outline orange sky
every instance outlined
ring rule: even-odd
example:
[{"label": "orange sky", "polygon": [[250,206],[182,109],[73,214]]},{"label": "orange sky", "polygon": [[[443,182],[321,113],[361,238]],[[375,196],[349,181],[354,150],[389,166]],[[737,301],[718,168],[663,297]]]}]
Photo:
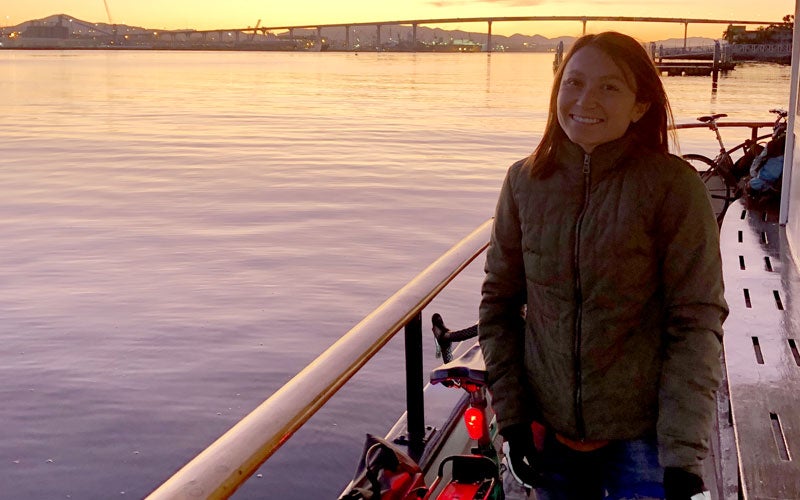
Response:
[{"label": "orange sky", "polygon": [[[493,0],[475,1],[453,0],[408,0],[393,2],[382,0],[168,0],[164,1],[146,0],[8,0],[0,9],[0,24],[10,25],[55,14],[67,14],[89,22],[107,22],[106,2],[113,22],[159,29],[191,28],[198,29],[235,28],[253,26],[261,19],[262,26],[271,26],[445,18],[501,16],[618,16],[701,18],[764,21],[780,21],[785,14],[794,14],[795,0],[583,0]],[[493,33],[509,35],[516,33],[539,34],[550,37],[561,35],[581,35],[582,25],[578,22],[529,22],[521,23],[499,22],[493,24]],[[627,23],[621,26],[595,22],[588,25],[587,32],[617,29],[646,40],[683,37],[683,24]],[[719,38],[726,26],[691,24],[687,35]],[[454,23],[440,26],[446,29],[486,32],[486,23]]]}]

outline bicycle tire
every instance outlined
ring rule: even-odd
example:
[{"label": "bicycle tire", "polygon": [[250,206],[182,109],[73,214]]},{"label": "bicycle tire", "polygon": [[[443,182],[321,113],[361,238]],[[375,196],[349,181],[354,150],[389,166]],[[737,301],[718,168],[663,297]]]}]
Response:
[{"label": "bicycle tire", "polygon": [[703,155],[697,154],[686,154],[681,157],[686,161],[697,171],[706,187],[712,200],[713,209],[718,221],[722,219],[726,210],[734,198],[731,188],[725,181],[718,171],[715,161]]}]

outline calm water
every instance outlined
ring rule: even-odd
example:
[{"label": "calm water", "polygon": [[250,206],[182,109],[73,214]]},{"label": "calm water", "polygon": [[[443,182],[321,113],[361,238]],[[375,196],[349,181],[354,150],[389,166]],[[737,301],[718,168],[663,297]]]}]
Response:
[{"label": "calm water", "polygon": [[[418,272],[490,216],[507,165],[531,151],[543,127],[552,72],[549,54],[227,53],[0,51],[0,340],[0,498],[98,499],[143,497],[267,397]],[[352,475],[365,432],[384,434],[403,410],[402,339],[398,338],[237,493],[236,498],[333,498]],[[715,94],[709,77],[664,77],[678,123],[702,114],[724,111],[737,120],[770,120],[770,107],[788,107],[789,67],[748,63],[722,79]],[[475,264],[424,316],[438,310],[455,326],[475,321],[482,262]],[[682,151],[714,152],[710,131],[682,136]],[[431,342],[426,366],[436,365]]]}]

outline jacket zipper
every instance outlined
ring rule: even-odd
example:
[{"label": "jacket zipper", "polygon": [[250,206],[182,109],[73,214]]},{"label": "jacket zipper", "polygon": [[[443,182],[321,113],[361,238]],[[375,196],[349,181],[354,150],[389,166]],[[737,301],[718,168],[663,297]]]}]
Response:
[{"label": "jacket zipper", "polygon": [[581,359],[582,327],[582,291],[580,269],[580,240],[582,223],[588,208],[590,193],[590,171],[591,159],[589,153],[584,153],[583,170],[584,192],[583,203],[575,227],[574,257],[576,314],[574,328],[574,369],[576,380],[574,399],[575,403],[575,417],[579,440],[585,440],[585,424],[582,409],[582,366]]}]

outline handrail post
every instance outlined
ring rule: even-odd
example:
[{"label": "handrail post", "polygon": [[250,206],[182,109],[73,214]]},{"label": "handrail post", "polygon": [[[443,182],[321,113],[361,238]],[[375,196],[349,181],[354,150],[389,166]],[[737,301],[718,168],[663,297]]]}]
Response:
[{"label": "handrail post", "polygon": [[406,386],[407,412],[408,448],[412,458],[418,459],[424,447],[425,430],[424,411],[423,381],[422,374],[423,370],[422,337],[422,317],[420,312],[407,323],[404,330],[405,338]]}]

